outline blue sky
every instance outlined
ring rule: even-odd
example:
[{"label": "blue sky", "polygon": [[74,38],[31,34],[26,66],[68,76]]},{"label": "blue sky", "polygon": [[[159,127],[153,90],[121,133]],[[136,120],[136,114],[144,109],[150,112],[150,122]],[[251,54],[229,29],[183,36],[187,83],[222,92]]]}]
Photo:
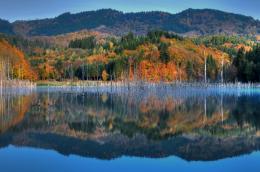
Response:
[{"label": "blue sky", "polygon": [[188,8],[193,8],[197,9],[208,8],[217,9],[230,12],[238,13],[254,17],[255,18],[260,19],[260,14],[259,10],[260,4],[260,0],[0,0],[0,18],[10,20],[8,21],[23,20],[45,18],[50,17],[54,17],[62,13],[66,12],[70,12],[74,13],[82,11],[94,10],[104,8],[110,8],[115,9],[126,12],[149,11],[156,10],[165,11],[173,13],[179,12]]}]

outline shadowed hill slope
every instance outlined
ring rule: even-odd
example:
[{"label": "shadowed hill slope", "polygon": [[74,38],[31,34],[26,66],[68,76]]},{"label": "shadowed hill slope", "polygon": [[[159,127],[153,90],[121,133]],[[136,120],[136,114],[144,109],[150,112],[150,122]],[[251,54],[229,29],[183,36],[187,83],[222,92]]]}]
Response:
[{"label": "shadowed hill slope", "polygon": [[251,34],[256,34],[260,32],[260,22],[250,17],[220,11],[216,10],[204,9],[201,10],[189,9],[177,14],[173,14],[169,13],[156,11],[152,12],[125,13],[110,9],[102,9],[102,10],[82,12],[76,14],[66,13],[54,18],[37,20],[27,21],[17,21],[11,24],[7,22],[4,22],[5,27],[1,27],[1,32],[8,33],[13,33],[30,36],[38,36],[55,35],[73,32],[85,29],[99,31],[119,35],[123,35],[131,31],[132,32],[139,35],[144,34],[153,29],[161,29],[182,34],[203,35],[224,33],[229,34],[240,34],[244,35]]}]

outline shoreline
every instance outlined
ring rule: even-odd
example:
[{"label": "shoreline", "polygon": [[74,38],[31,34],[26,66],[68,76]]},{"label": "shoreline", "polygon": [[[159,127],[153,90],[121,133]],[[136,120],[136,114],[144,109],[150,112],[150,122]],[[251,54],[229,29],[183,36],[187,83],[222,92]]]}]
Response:
[{"label": "shoreline", "polygon": [[37,83],[32,81],[26,80],[18,80],[14,79],[16,80],[0,80],[0,88],[24,88],[22,87],[27,88],[32,88],[37,86]]},{"label": "shoreline", "polygon": [[0,87],[0,96],[11,94],[23,94],[40,92],[49,93],[57,92],[80,93],[96,93],[100,94],[102,93],[121,94],[134,95],[138,96],[148,94],[153,94],[164,97],[173,94],[177,95],[183,94],[187,96],[202,95],[214,94],[221,96],[225,94],[232,95],[260,95],[260,84],[258,83],[251,84],[251,83],[246,84],[238,83],[224,83],[226,84],[218,83],[203,83],[173,82],[163,83],[137,82],[126,82],[120,81],[114,82],[92,81],[65,81],[61,82],[55,81],[41,81],[33,83],[33,86],[24,86]]},{"label": "shoreline", "polygon": [[0,84],[0,89],[11,88],[15,89],[18,88],[26,88],[47,87],[61,87],[90,88],[111,88],[109,87],[118,88],[134,88],[141,87],[139,88],[145,87],[143,88],[168,87],[192,87],[197,88],[195,87],[204,88],[260,88],[260,83],[239,83],[241,82],[233,83],[215,83],[193,82],[180,82],[176,81],[172,82],[156,82],[134,81],[81,81],[39,81],[33,82],[25,80],[3,80]]},{"label": "shoreline", "polygon": [[135,86],[133,87],[144,86],[168,86],[189,87],[242,87],[240,88],[247,87],[251,87],[260,88],[260,83],[239,83],[241,82],[233,83],[214,83],[194,82],[155,82],[135,81],[130,81],[132,82],[124,81],[36,81],[35,83],[37,87],[42,87],[46,86],[55,87],[112,87],[130,87]]}]

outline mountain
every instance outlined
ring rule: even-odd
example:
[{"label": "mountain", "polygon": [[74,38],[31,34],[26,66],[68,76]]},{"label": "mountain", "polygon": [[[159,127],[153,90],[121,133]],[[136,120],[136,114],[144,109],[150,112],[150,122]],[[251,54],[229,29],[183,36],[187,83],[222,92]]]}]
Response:
[{"label": "mountain", "polygon": [[0,19],[0,33],[13,34],[14,34],[12,24],[5,20]]},{"label": "mountain", "polygon": [[211,34],[219,34],[223,33],[228,34],[242,34],[240,35],[249,34],[255,34],[260,32],[260,22],[251,17],[246,16],[242,15],[224,12],[216,10],[207,9],[201,10],[187,9],[189,10],[187,10],[175,15],[175,22],[179,24],[183,24],[186,28],[187,27],[189,31],[194,31],[204,35]]},{"label": "mountain", "polygon": [[66,13],[54,18],[37,20],[25,21],[17,21],[11,24],[12,27],[5,22],[7,29],[3,29],[2,26],[0,31],[5,32],[12,32],[12,30],[17,34],[29,36],[46,36],[62,34],[79,31],[84,29],[104,32],[116,35],[122,35],[131,31],[132,32],[138,35],[142,35],[147,33],[148,30],[161,29],[174,32],[181,34],[201,35],[218,34],[224,33],[227,34],[238,34],[243,35],[252,34],[254,35],[260,33],[260,22],[251,17],[209,9],[189,9],[177,14],[156,11],[150,12],[126,13],[110,9],[100,9],[102,10],[82,12],[76,14]]}]

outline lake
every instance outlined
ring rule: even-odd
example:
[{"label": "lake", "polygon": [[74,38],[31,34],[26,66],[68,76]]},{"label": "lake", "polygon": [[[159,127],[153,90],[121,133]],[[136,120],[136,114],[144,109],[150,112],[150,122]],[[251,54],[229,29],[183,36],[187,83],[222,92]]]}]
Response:
[{"label": "lake", "polygon": [[110,171],[209,171],[237,171],[260,171],[260,156],[260,88],[211,88],[189,87],[170,87],[131,89],[127,88],[117,90],[89,88],[89,89],[47,87],[37,87],[36,89],[26,90],[4,90],[0,97],[0,166],[1,172],[40,171]]}]

